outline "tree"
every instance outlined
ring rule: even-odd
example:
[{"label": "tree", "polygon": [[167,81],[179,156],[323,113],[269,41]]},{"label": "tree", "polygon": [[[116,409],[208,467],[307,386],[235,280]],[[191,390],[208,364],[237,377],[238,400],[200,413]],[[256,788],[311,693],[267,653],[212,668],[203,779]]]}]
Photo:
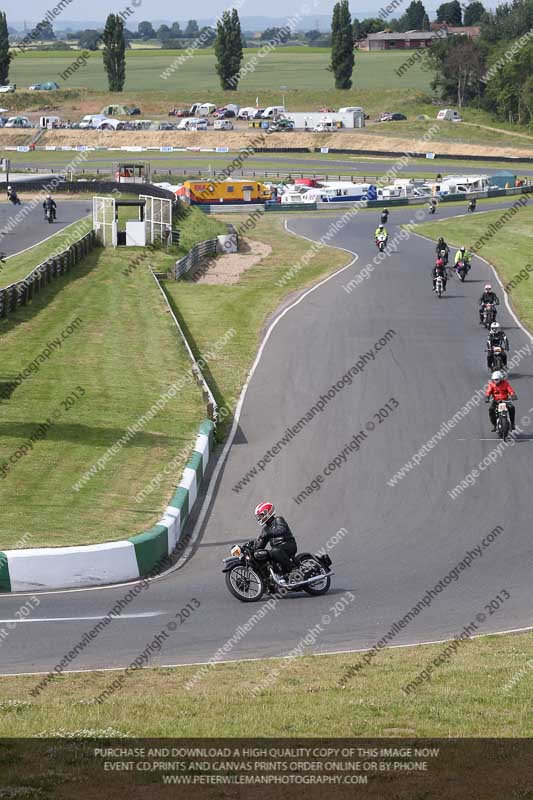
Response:
[{"label": "tree", "polygon": [[352,85],[352,76],[354,65],[353,31],[351,17],[349,9],[348,0],[341,0],[335,4],[333,11],[332,28],[331,69],[335,78],[335,88],[340,89],[350,89]]},{"label": "tree", "polygon": [[235,91],[238,87],[240,66],[243,58],[242,35],[239,17],[236,8],[230,11],[224,11],[217,23],[216,41],[215,42],[216,70],[220,80],[221,87],[225,90]]},{"label": "tree", "polygon": [[425,8],[421,0],[413,0],[407,8],[404,16],[406,25],[405,30],[421,29],[425,15],[427,17]]},{"label": "tree", "polygon": [[364,37],[370,33],[376,33],[383,30],[383,21],[379,18],[365,18],[360,24],[361,31],[361,35]]},{"label": "tree", "polygon": [[468,26],[475,25],[482,21],[486,13],[484,6],[479,0],[474,0],[464,9],[463,18],[463,25]]},{"label": "tree", "polygon": [[210,26],[205,26],[200,29],[198,40],[199,39],[200,44],[200,49],[208,48],[211,47],[216,37],[216,33],[215,29]]},{"label": "tree", "polygon": [[0,84],[7,84],[9,81],[9,67],[12,56],[9,49],[9,39],[5,12],[0,12]]},{"label": "tree", "polygon": [[433,43],[427,54],[430,65],[435,69],[435,77],[431,85],[433,90],[438,91],[442,99],[456,102],[461,108],[471,100],[476,99],[479,105],[484,89],[483,78],[486,70],[486,66],[483,46],[475,40],[465,36],[454,36]]},{"label": "tree", "polygon": [[101,38],[101,34],[97,30],[91,29],[86,29],[81,31],[78,38],[78,45],[80,49],[92,51],[97,51]]},{"label": "tree", "polygon": [[103,57],[103,61],[108,80],[109,90],[112,92],[122,92],[125,80],[126,65],[125,56],[124,22],[118,14],[110,14],[107,18],[102,38],[104,44]]},{"label": "tree", "polygon": [[430,21],[428,16],[426,12],[422,21],[421,30],[429,32],[431,30]]},{"label": "tree", "polygon": [[181,30],[179,22],[173,22],[171,26],[171,29],[172,37],[176,39],[180,38],[184,35],[183,34]]},{"label": "tree", "polygon": [[156,33],[150,21],[143,21],[138,24],[138,34],[143,40],[147,40],[156,38]]},{"label": "tree", "polygon": [[55,33],[50,22],[41,22],[38,27],[39,34],[39,38],[44,41],[52,41],[56,39]]},{"label": "tree", "polygon": [[157,30],[156,35],[159,40],[163,43],[169,39],[173,38],[171,30],[169,26],[163,23]]},{"label": "tree", "polygon": [[321,38],[322,35],[320,31],[315,29],[313,29],[305,33],[305,38],[311,43]]},{"label": "tree", "polygon": [[462,9],[459,0],[451,0],[451,2],[447,2],[438,7],[437,12],[437,22],[442,23],[446,23],[452,26],[462,26]]},{"label": "tree", "polygon": [[188,20],[187,26],[183,35],[188,38],[194,38],[198,37],[199,33],[199,29],[198,24],[196,20]]},{"label": "tree", "polygon": [[273,41],[281,43],[285,43],[287,41],[291,38],[291,31],[286,27],[282,28],[278,27],[271,27],[264,30],[261,34],[261,40],[268,41]]}]

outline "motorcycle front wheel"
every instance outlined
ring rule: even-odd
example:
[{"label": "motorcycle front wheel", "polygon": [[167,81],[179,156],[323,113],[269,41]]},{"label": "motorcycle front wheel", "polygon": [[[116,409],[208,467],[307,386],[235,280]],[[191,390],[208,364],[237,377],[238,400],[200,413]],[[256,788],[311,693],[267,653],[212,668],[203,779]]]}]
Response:
[{"label": "motorcycle front wheel", "polygon": [[262,577],[252,568],[245,564],[238,564],[225,574],[225,579],[226,585],[230,593],[236,598],[242,602],[255,602],[261,599],[266,587]]},{"label": "motorcycle front wheel", "polygon": [[508,438],[510,427],[510,423],[508,418],[500,418],[498,422],[498,432],[500,437],[504,440]]}]

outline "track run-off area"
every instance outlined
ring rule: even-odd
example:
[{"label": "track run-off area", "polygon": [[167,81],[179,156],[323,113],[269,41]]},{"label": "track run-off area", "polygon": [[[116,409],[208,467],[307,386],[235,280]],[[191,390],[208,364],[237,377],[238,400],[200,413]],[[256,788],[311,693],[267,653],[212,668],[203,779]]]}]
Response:
[{"label": "track run-off area", "polygon": [[[346,266],[314,287],[287,299],[265,328],[263,341],[238,407],[234,428],[216,460],[201,506],[190,522],[194,547],[178,568],[153,581],[111,587],[37,594],[39,609],[11,629],[8,647],[0,647],[0,671],[4,674],[51,671],[77,647],[65,670],[119,669],[130,664],[164,630],[163,641],[146,656],[146,665],[173,665],[286,655],[298,645],[306,653],[327,653],[449,640],[468,630],[470,636],[530,628],[533,506],[529,480],[533,438],[533,341],[507,306],[493,268],[477,257],[465,284],[453,276],[441,301],[430,291],[435,244],[420,236],[400,234],[400,226],[414,219],[415,209],[409,207],[390,213],[388,254],[379,262],[373,238],[380,211],[358,213],[331,238],[330,243],[346,250]],[[226,592],[220,563],[233,543],[258,536],[252,510],[260,500],[272,500],[294,530],[300,550],[328,549],[335,573],[331,592],[324,597],[290,596],[274,603],[240,604]],[[488,379],[484,353],[486,333],[478,321],[477,300],[489,280],[501,298],[498,318],[510,338],[510,359],[519,354],[509,378],[517,393],[517,437],[505,448],[491,431],[485,404],[473,401]],[[325,234],[346,209],[334,214],[289,217],[286,229],[302,238],[302,254]],[[0,596],[0,627],[6,626],[29,595]],[[92,628],[120,602],[123,612],[92,637]],[[168,625],[189,602],[195,605],[194,613],[174,630]],[[452,490],[476,468],[480,475],[457,494]],[[349,592],[355,599],[332,614],[331,607]],[[439,207],[436,221],[459,214],[457,209]],[[484,232],[483,212],[476,213],[480,235]],[[509,203],[487,204],[487,210],[510,207]],[[448,429],[442,425],[466,408]]]}]

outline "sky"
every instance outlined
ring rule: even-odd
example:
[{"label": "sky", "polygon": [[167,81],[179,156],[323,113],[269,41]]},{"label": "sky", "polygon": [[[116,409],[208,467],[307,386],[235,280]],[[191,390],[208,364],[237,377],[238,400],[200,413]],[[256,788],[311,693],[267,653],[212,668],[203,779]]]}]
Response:
[{"label": "sky", "polygon": [[[136,0],[135,19],[152,21],[157,20],[186,20],[191,17],[198,19],[212,19],[228,7],[238,6],[241,18],[249,16],[265,16],[286,18],[298,14],[312,19],[314,15],[331,15],[334,0],[269,0],[268,5],[262,0],[214,0],[198,0],[192,5],[186,4],[191,9],[183,11],[183,5],[178,9],[166,0],[140,0]],[[118,12],[127,7],[131,0],[93,0],[88,4],[82,0],[71,0],[57,18],[57,27],[63,27],[60,21],[65,20],[78,22],[104,20],[111,11]],[[57,0],[27,0],[22,4],[16,0],[9,0],[0,6],[7,13],[8,23],[14,25],[23,21],[36,22],[44,19],[47,11],[53,9]],[[350,4],[352,15],[360,18],[376,15],[380,8],[385,7],[392,0],[360,0]],[[393,15],[399,17],[411,0],[400,0]],[[425,2],[426,9],[430,12],[430,17],[440,2]],[[485,0],[484,4],[488,9],[498,4],[493,0]]]}]

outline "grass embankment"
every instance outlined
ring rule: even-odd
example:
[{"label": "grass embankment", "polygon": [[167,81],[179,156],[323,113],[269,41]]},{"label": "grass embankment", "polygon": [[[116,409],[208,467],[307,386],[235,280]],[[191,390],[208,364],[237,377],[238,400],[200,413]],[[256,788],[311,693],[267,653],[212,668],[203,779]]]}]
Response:
[{"label": "grass embankment", "polygon": [[[229,328],[234,328],[238,333],[217,359],[207,365],[205,372],[219,404],[233,411],[244,380],[257,351],[261,331],[267,318],[278,306],[282,298],[293,291],[309,285],[338,268],[349,260],[348,254],[326,246],[280,288],[275,283],[283,278],[292,265],[296,265],[311,245],[301,238],[287,233],[284,229],[282,215],[263,215],[248,237],[269,244],[273,251],[258,264],[245,272],[235,285],[208,285],[185,280],[179,282],[167,281],[165,287],[187,330],[196,352],[202,353]],[[228,214],[225,218],[237,225],[246,217]]]},{"label": "grass embankment", "polygon": [[[162,393],[190,369],[190,363],[158,289],[146,266],[166,271],[177,256],[155,252],[127,277],[122,272],[142,251],[136,248],[96,250],[68,276],[59,279],[16,315],[0,323],[3,362],[0,371],[0,471],[6,462],[0,481],[2,512],[0,523],[0,549],[15,547],[23,532],[32,534],[23,546],[66,545],[118,539],[143,531],[156,522],[187,457],[175,464],[167,483],[138,505],[133,499],[148,480],[185,448],[193,447],[198,425],[206,412],[196,384],[183,387],[79,492],[71,488],[159,398]],[[186,245],[220,229],[220,224],[195,210],[180,224]],[[57,408],[58,416],[43,438],[27,441]],[[14,389],[12,384],[27,367],[27,377]],[[78,394],[70,408],[64,408],[65,397]],[[55,339],[61,340],[51,348],[48,357],[40,356]],[[22,457],[14,455],[24,444],[29,452]],[[67,327],[76,320],[71,333]]]},{"label": "grass embankment", "polygon": [[[266,660],[215,665],[190,691],[185,686],[199,668],[152,669],[134,672],[119,689],[101,704],[94,701],[122,672],[68,674],[54,680],[36,700],[29,693],[39,680],[34,676],[0,678],[2,737],[87,735],[111,729],[118,736],[167,737],[240,737],[245,730],[247,736],[414,737],[525,737],[533,735],[530,711],[533,641],[531,634],[513,636],[487,637],[465,642],[445,664],[436,668],[429,682],[423,682],[416,692],[406,694],[402,688],[444,650],[444,644],[381,651],[372,664],[349,679],[343,689],[338,685],[352,665],[360,660],[361,654]],[[252,693],[255,687],[271,675],[277,678],[257,695]]]},{"label": "grass embankment", "polygon": [[[464,244],[469,247],[475,246],[484,234],[490,240],[478,246],[477,253],[491,263],[496,269],[504,286],[515,280],[515,286],[508,289],[513,307],[523,323],[533,332],[533,283],[530,279],[533,272],[526,270],[527,264],[532,269],[533,263],[532,251],[533,229],[533,209],[524,205],[506,223],[502,220],[505,210],[494,211],[447,220],[437,223],[416,225],[417,232],[436,240],[441,234],[448,243],[458,247]],[[489,228],[500,221],[504,222],[495,233],[489,232]]]}]

